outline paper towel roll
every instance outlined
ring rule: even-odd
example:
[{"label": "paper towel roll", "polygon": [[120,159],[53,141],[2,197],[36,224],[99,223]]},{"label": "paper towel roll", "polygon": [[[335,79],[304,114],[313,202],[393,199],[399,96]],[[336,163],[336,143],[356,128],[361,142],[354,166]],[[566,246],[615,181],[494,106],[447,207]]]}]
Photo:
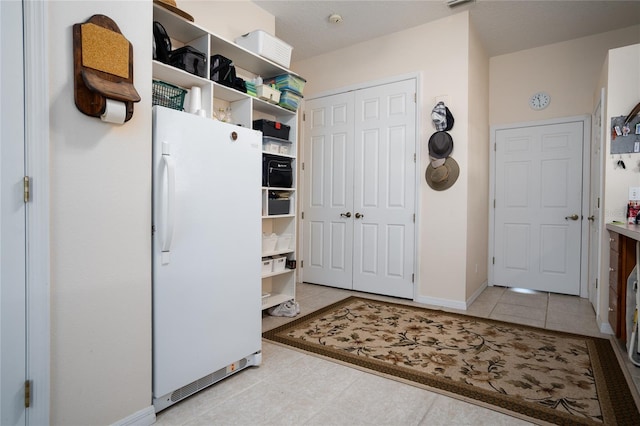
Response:
[{"label": "paper towel roll", "polygon": [[200,109],[202,108],[201,103],[201,88],[197,86],[193,86],[190,91],[190,105],[189,112],[195,114],[197,114]]},{"label": "paper towel roll", "polygon": [[106,102],[105,112],[101,116],[101,120],[105,122],[118,124],[122,124],[125,122],[126,114],[126,104],[123,102],[107,99]]}]

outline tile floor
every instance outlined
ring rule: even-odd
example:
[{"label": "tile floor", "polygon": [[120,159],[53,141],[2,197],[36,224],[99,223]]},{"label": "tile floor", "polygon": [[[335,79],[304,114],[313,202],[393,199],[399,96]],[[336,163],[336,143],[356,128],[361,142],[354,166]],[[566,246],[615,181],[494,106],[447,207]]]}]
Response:
[{"label": "tile floor", "polygon": [[[530,423],[481,407],[368,373],[263,341],[263,361],[261,367],[252,367],[228,378],[157,414],[157,425],[413,425],[525,425]],[[525,294],[501,287],[488,287],[466,311],[456,311],[472,315],[564,331],[604,337],[597,328],[594,311],[587,300],[576,297],[543,293]],[[350,295],[360,293],[307,284],[299,284],[297,293],[301,316]],[[292,319],[279,317],[263,316],[263,331],[285,323]],[[636,386],[640,390],[640,370],[627,360],[625,366]],[[364,294],[365,297],[390,300],[394,298]]]}]

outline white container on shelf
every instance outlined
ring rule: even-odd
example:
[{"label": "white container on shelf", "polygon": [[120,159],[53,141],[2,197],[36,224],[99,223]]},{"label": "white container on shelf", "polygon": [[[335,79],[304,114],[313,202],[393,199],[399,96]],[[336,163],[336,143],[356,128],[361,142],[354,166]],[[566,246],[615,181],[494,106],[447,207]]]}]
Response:
[{"label": "white container on shelf", "polygon": [[270,235],[263,234],[262,243],[262,252],[265,253],[269,253],[274,251],[276,247],[276,245],[278,241],[278,236],[274,233]]},{"label": "white container on shelf", "polygon": [[291,234],[283,234],[278,236],[277,243],[275,249],[278,250],[286,250],[290,248],[290,247],[292,236]]},{"label": "white container on shelf", "polygon": [[270,86],[264,84],[256,86],[257,97],[266,101],[275,104],[279,104],[281,92],[279,90],[275,89]]},{"label": "white container on shelf", "polygon": [[273,261],[273,272],[279,272],[284,271],[286,263],[286,256],[281,256],[279,257],[274,257],[272,261]]},{"label": "white container on shelf", "polygon": [[292,47],[283,41],[262,30],[256,30],[235,39],[235,43],[249,50],[275,62],[287,68],[290,66]]},{"label": "white container on shelf", "polygon": [[274,263],[273,264],[273,259],[262,259],[262,274],[267,274],[272,272]]}]

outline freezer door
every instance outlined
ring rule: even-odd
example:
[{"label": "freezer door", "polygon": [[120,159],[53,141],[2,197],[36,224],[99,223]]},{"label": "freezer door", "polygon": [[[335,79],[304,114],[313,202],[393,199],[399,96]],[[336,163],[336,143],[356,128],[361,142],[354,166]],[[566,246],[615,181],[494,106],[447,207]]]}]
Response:
[{"label": "freezer door", "polygon": [[153,390],[154,397],[165,395],[261,349],[260,257],[261,253],[261,135],[256,131],[161,107],[155,105],[153,135]]}]

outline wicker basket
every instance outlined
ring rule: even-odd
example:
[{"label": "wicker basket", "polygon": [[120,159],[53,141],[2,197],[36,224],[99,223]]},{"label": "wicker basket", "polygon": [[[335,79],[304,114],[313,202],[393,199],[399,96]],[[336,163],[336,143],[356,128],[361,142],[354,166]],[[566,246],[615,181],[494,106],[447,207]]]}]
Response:
[{"label": "wicker basket", "polygon": [[166,107],[182,111],[183,109],[184,99],[187,91],[179,87],[157,80],[153,80],[152,89],[152,104]]}]

